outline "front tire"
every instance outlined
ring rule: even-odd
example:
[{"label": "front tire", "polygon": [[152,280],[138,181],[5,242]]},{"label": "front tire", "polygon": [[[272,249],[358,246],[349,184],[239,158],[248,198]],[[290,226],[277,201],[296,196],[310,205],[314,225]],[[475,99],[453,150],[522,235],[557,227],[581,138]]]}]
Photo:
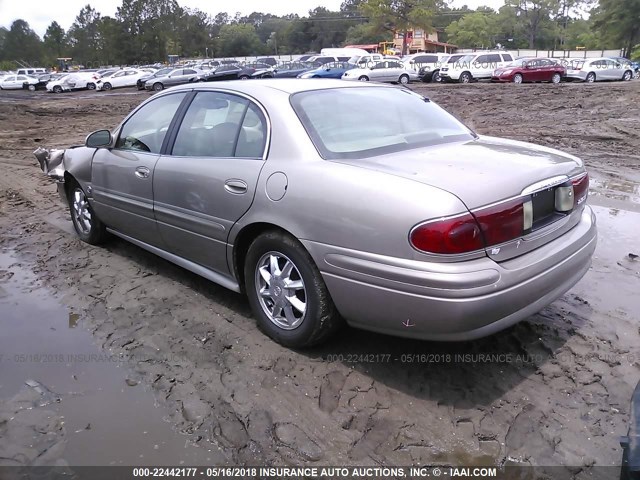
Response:
[{"label": "front tire", "polygon": [[111,90],[113,87],[111,86],[113,85],[108,82],[104,83],[102,88],[107,91]]},{"label": "front tire", "polygon": [[70,184],[68,191],[68,201],[74,229],[81,240],[92,245],[96,245],[102,243],[106,238],[107,234],[105,226],[95,214],[84,192],[78,183],[74,181]]},{"label": "front tire", "polygon": [[629,70],[624,72],[622,79],[624,81],[630,81],[633,77],[633,76],[632,72]]},{"label": "front tire", "polygon": [[297,240],[284,232],[269,231],[256,238],[249,248],[245,261],[244,274],[247,296],[260,329],[277,342],[288,347],[299,348],[308,347],[322,342],[340,326],[341,320],[319,271],[310,255]]},{"label": "front tire", "polygon": [[366,76],[364,75],[358,78],[359,81],[365,81],[363,82],[369,81],[369,78]]},{"label": "front tire", "polygon": [[53,87],[52,91],[57,94],[62,93],[62,87],[58,85],[57,85]]},{"label": "front tire", "polygon": [[439,70],[437,70],[433,72],[431,79],[431,81],[436,83],[440,83],[442,82],[442,78],[440,76]]},{"label": "front tire", "polygon": [[464,72],[460,75],[459,80],[459,82],[462,83],[470,83],[472,78],[471,74],[468,72]]},{"label": "front tire", "polygon": [[153,86],[153,90],[157,92],[160,91],[162,91],[164,88],[163,84],[159,82],[155,82]]},{"label": "front tire", "polygon": [[518,74],[520,73],[514,75],[513,80],[514,83],[519,84],[523,83],[523,78],[522,74]]}]

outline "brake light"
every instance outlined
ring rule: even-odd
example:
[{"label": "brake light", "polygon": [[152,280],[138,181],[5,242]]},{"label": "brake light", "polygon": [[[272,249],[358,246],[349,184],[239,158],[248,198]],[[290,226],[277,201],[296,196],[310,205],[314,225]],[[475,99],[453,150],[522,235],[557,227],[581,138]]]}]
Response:
[{"label": "brake light", "polygon": [[588,195],[589,183],[589,178],[588,173],[584,173],[584,174],[571,180],[572,181],[574,197],[574,208],[578,206],[583,204],[586,200]]},{"label": "brake light", "polygon": [[441,254],[458,254],[483,249],[484,245],[479,227],[476,221],[470,213],[427,222],[416,227],[410,232],[410,241],[414,248],[423,252]]},{"label": "brake light", "polygon": [[487,247],[513,240],[523,235],[525,227],[525,215],[523,203],[523,198],[518,198],[513,200],[508,201],[474,211],[473,213],[481,229]]}]

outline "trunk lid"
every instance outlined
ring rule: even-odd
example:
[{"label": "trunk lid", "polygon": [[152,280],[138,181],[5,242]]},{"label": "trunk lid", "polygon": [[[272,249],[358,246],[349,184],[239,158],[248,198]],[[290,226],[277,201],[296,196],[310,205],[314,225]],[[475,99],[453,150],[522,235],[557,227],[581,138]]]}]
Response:
[{"label": "trunk lid", "polygon": [[[359,166],[410,179],[445,190],[459,198],[471,211],[515,197],[519,197],[526,189],[541,191],[535,205],[543,205],[546,214],[554,211],[553,203],[554,189],[546,184],[560,183],[584,172],[583,162],[576,157],[553,149],[517,141],[482,136],[475,140],[461,143],[452,143],[411,150],[349,162]],[[492,245],[486,249],[488,255],[496,261],[507,260],[532,250],[556,238],[574,226],[582,209],[583,203],[575,212],[559,215],[553,215],[550,221],[542,222],[536,230],[497,247]]]}]

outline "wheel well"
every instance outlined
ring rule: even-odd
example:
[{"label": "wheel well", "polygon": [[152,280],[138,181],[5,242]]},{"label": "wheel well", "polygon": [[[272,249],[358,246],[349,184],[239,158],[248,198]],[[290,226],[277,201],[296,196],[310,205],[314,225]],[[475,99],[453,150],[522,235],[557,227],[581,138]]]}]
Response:
[{"label": "wheel well", "polygon": [[276,225],[268,223],[255,223],[246,226],[239,232],[234,242],[233,255],[233,269],[239,284],[242,291],[244,291],[244,268],[246,255],[251,244],[257,237],[266,232],[276,230],[290,235],[295,238],[290,232]]}]

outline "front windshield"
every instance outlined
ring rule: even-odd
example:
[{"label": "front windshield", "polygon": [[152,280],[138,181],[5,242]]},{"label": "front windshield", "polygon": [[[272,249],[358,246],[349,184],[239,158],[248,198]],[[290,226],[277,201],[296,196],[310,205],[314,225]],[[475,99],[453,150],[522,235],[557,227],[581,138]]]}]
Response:
[{"label": "front windshield", "polygon": [[[294,108],[322,157],[326,159],[357,159],[454,141],[469,140],[475,138],[472,132],[447,112],[418,94],[401,89],[384,87],[365,87],[363,88],[338,88],[301,92],[293,95],[291,101]],[[340,105],[340,109],[336,110],[335,105]]]}]

